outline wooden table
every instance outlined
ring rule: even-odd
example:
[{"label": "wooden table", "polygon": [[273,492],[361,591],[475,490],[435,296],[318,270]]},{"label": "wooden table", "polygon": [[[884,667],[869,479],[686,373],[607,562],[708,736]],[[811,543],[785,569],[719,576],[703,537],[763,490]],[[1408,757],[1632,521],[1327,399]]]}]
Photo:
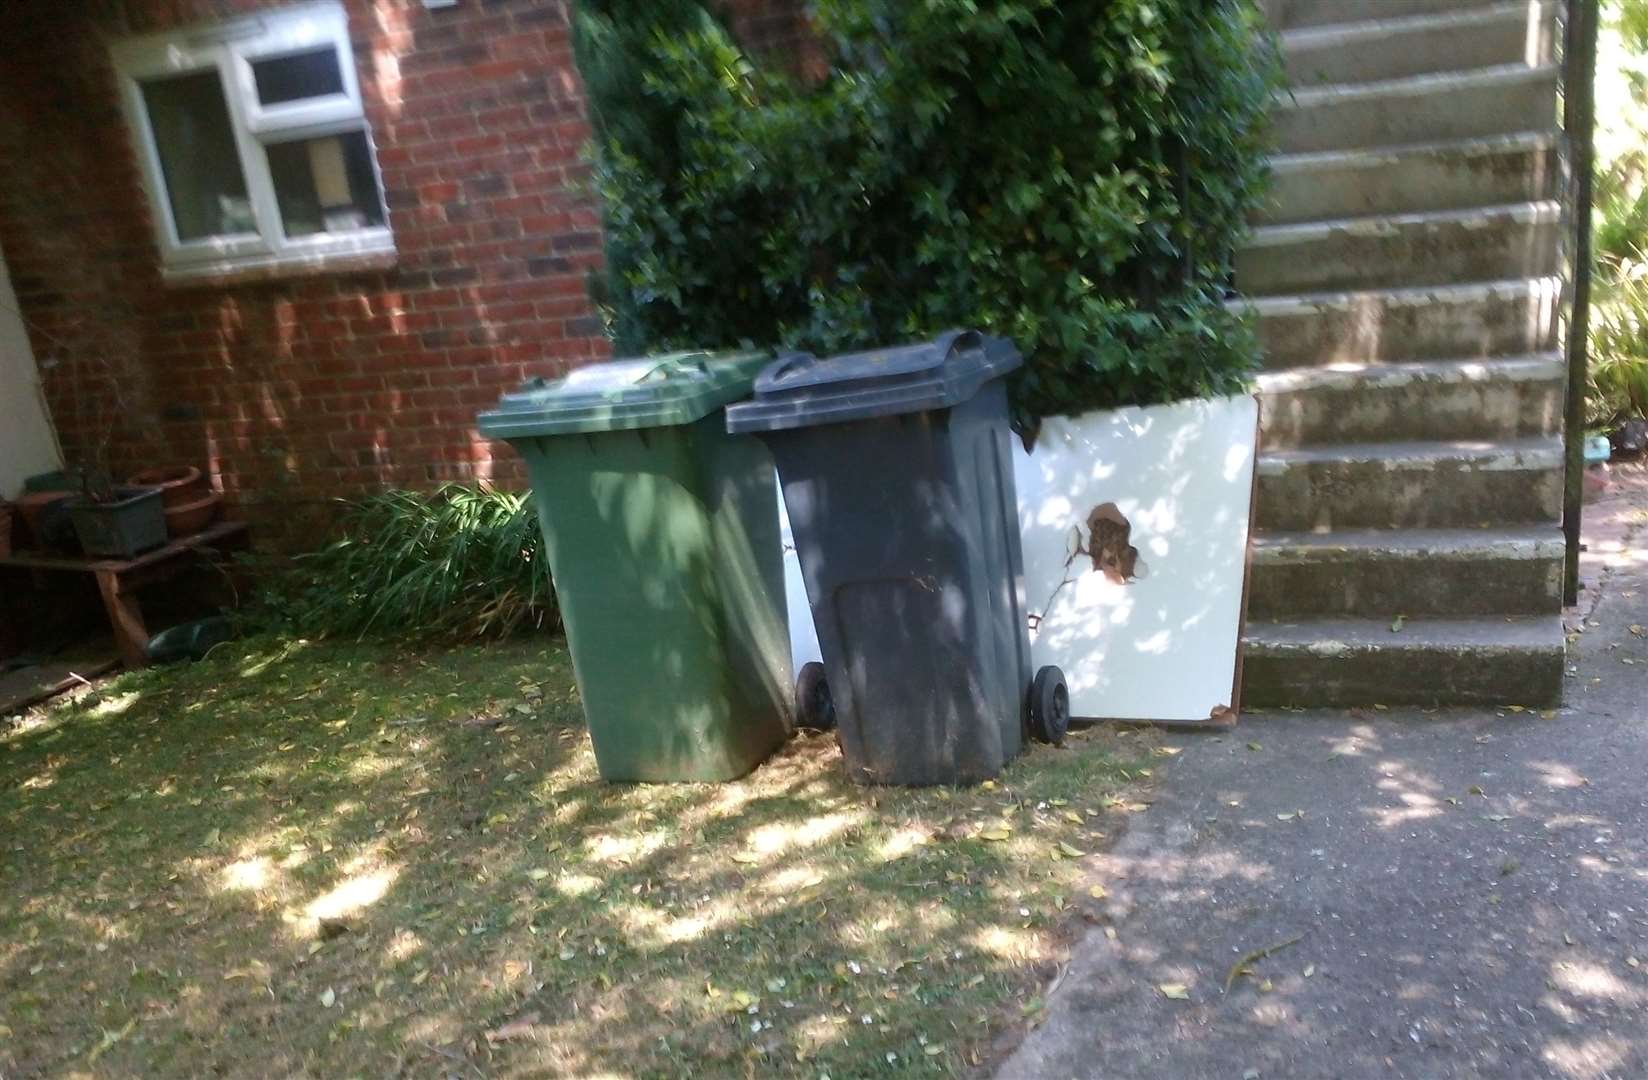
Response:
[{"label": "wooden table", "polygon": [[35,571],[91,573],[95,576],[121,656],[128,667],[142,667],[148,663],[146,650],[150,635],[144,623],[135,591],[147,584],[170,577],[182,569],[189,556],[217,548],[244,548],[249,541],[248,526],[240,522],[219,522],[198,533],[178,539],[130,559],[79,557],[37,552],[16,552],[0,560],[0,569],[21,569]]}]

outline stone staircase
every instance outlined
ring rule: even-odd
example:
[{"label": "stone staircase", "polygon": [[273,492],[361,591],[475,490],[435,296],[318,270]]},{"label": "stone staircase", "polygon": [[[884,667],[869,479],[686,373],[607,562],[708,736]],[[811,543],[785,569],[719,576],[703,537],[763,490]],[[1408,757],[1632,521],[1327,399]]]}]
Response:
[{"label": "stone staircase", "polygon": [[1277,106],[1278,153],[1271,198],[1237,264],[1237,281],[1265,349],[1254,555],[1245,661],[1246,703],[1253,706],[1549,704],[1562,694],[1565,643],[1561,620],[1564,363],[1559,332],[1567,219],[1561,201],[1557,3],[1529,0],[1268,0],[1266,11],[1280,34],[1292,90]]}]

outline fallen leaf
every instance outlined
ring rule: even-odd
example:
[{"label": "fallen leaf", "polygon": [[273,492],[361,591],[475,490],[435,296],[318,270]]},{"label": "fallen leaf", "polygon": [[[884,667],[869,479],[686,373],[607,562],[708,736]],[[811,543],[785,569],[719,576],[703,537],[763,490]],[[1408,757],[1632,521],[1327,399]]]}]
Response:
[{"label": "fallen leaf", "polygon": [[1468,795],[1485,796],[1484,790],[1478,785],[1472,785],[1466,790]]},{"label": "fallen leaf", "polygon": [[1108,897],[1108,892],[1105,886],[1101,885],[1094,885],[1088,889],[1088,895],[1095,900],[1102,900]]},{"label": "fallen leaf", "polygon": [[1397,615],[1393,620],[1390,626],[1391,633],[1401,633],[1407,620],[1405,615]]},{"label": "fallen leaf", "polygon": [[735,863],[746,864],[754,864],[760,861],[759,855],[747,852],[740,852],[732,854],[731,858]]},{"label": "fallen leaf", "polygon": [[1079,858],[1085,856],[1085,852],[1065,842],[1061,841],[1058,845],[1059,852],[1068,858]]},{"label": "fallen leaf", "polygon": [[522,1015],[485,1034],[486,1041],[493,1043],[533,1037],[534,1027],[540,1020],[540,1013],[530,1012]]},{"label": "fallen leaf", "polygon": [[1084,822],[1082,815],[1072,810],[1065,810],[1062,814],[1065,820],[1069,821],[1076,824],[1083,824]]},{"label": "fallen leaf", "polygon": [[981,840],[996,842],[1006,841],[1011,835],[1010,830],[1003,828],[992,828],[981,831],[978,835]]},{"label": "fallen leaf", "polygon": [[1257,752],[1262,750],[1262,744],[1256,742],[1248,742],[1246,746],[1248,750]]},{"label": "fallen leaf", "polygon": [[1189,1000],[1188,988],[1184,984],[1172,983],[1158,984],[1158,989],[1164,997],[1174,1000]]},{"label": "fallen leaf", "polygon": [[320,995],[319,1000],[323,1008],[331,1008],[335,1003],[336,999],[336,995],[333,989],[329,987]]},{"label": "fallen leaf", "polygon": [[528,876],[531,880],[540,881],[549,877],[551,872],[547,869],[541,868],[534,868],[528,872]]},{"label": "fallen leaf", "polygon": [[1301,933],[1279,942],[1253,950],[1243,955],[1228,971],[1223,987],[1223,992],[1228,993],[1237,978],[1245,974],[1252,975],[1251,965],[1275,953],[1292,946],[1302,940],[1304,935]]},{"label": "fallen leaf", "polygon": [[935,1057],[944,1054],[944,1047],[939,1044],[932,1044],[923,1048],[923,1052],[926,1056]]},{"label": "fallen leaf", "polygon": [[1314,964],[1310,964],[1304,968],[1302,974],[1304,978],[1311,978],[1315,973],[1316,969]]},{"label": "fallen leaf", "polygon": [[95,1061],[105,1052],[128,1035],[136,1028],[137,1021],[135,1017],[127,1022],[123,1027],[115,1031],[105,1029],[100,1043],[88,1056],[88,1061]]},{"label": "fallen leaf", "polygon": [[1382,712],[1389,711],[1389,706],[1382,704],[1374,704],[1373,706],[1374,710]]}]

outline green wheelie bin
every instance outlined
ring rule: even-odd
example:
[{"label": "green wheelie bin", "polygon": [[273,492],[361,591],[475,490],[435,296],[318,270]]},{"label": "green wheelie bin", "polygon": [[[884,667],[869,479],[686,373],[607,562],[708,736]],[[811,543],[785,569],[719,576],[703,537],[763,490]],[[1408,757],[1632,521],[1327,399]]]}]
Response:
[{"label": "green wheelie bin", "polygon": [[532,379],[478,419],[481,434],[514,445],[526,462],[600,775],[611,782],[719,782],[747,774],[786,740],[794,725],[793,689],[773,460],[760,439],[726,433],[723,406],[747,395],[769,353],[685,354],[595,363],[556,380]]}]

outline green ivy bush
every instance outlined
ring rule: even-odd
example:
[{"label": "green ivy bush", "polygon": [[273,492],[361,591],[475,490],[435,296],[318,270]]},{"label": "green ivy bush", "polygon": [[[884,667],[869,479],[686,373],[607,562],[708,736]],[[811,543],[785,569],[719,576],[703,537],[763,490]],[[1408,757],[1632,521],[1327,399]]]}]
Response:
[{"label": "green ivy bush", "polygon": [[828,63],[822,78],[796,78],[780,60],[744,51],[715,12],[692,0],[579,0],[573,42],[590,97],[608,242],[607,273],[598,290],[620,351],[771,343],[826,353],[926,335],[951,326],[980,327],[1015,339],[1029,359],[1012,386],[1018,420],[1237,391],[1255,365],[1256,346],[1243,321],[1225,310],[1233,255],[1264,178],[1264,121],[1277,69],[1250,0],[815,0],[810,15]]}]

